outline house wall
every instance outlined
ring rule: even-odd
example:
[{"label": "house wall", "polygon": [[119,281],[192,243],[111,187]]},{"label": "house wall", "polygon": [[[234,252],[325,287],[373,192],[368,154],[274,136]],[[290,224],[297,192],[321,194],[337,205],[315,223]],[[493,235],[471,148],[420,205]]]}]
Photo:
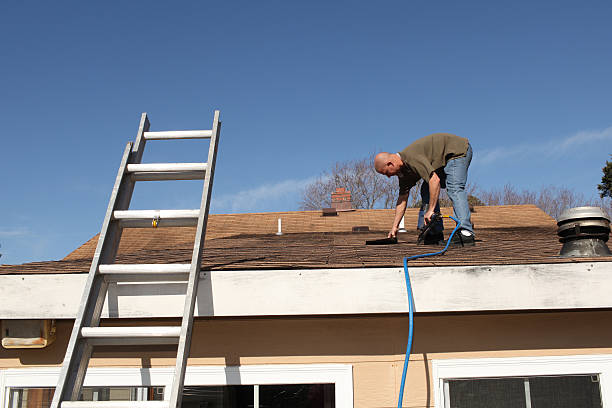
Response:
[{"label": "house wall", "polygon": [[[277,364],[311,364],[332,363],[351,364],[353,368],[354,407],[396,407],[408,331],[406,315],[386,315],[380,316],[249,318],[228,318],[196,319],[189,365],[218,366]],[[415,316],[415,333],[413,351],[407,377],[404,407],[434,407],[434,386],[432,378],[432,360],[471,358],[581,355],[590,354],[612,354],[612,310],[571,312],[419,315]],[[0,369],[59,365],[62,361],[73,321],[58,321],[58,335],[55,343],[44,349],[16,350],[0,349]],[[158,367],[174,365],[173,348],[169,346],[156,346],[142,358],[136,349],[120,351],[102,349],[94,354],[92,366],[113,366]],[[159,325],[176,324],[177,320],[168,319],[154,321]],[[143,320],[136,323],[151,325],[151,320]],[[121,324],[135,323],[121,320]]]}]

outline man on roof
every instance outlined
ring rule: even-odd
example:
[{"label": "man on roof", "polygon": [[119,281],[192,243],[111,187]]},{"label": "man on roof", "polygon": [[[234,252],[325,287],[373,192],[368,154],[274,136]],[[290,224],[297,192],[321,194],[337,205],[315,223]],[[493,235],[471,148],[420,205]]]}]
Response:
[{"label": "man on roof", "polygon": [[[436,133],[424,137],[415,141],[403,150],[397,153],[382,152],[375,156],[374,165],[376,171],[388,177],[398,176],[399,182],[399,195],[396,206],[393,224],[388,236],[395,237],[401,220],[404,215],[410,190],[419,180],[423,179],[421,190],[422,205],[419,213],[418,228],[430,223],[434,212],[439,213],[440,209],[438,200],[441,188],[446,188],[453,205],[455,216],[461,223],[460,228],[452,238],[451,245],[456,246],[473,246],[475,242],[473,227],[470,218],[470,212],[467,193],[465,189],[468,170],[472,157],[472,149],[467,139],[449,133]],[[426,243],[434,244],[444,242],[442,221],[438,220],[432,227],[426,239]]]}]

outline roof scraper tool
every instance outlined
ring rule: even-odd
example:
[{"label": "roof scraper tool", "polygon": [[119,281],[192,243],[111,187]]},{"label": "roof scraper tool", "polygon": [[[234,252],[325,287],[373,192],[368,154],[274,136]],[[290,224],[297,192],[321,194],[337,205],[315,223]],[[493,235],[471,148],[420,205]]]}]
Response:
[{"label": "roof scraper tool", "polygon": [[419,235],[417,240],[417,244],[421,244],[425,239],[425,237],[427,234],[436,223],[440,220],[441,220],[442,216],[440,213],[434,213],[431,218],[430,222],[421,228],[419,230]]},{"label": "roof scraper tool", "polygon": [[397,238],[395,237],[391,237],[393,238],[388,238],[372,240],[368,240],[366,241],[366,245],[382,245],[397,244]]}]

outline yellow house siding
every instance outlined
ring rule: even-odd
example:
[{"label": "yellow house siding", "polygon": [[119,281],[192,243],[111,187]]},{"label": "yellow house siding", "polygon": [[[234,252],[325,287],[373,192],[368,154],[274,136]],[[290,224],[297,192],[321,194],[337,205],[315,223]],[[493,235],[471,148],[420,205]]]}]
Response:
[{"label": "yellow house siding", "polygon": [[[381,316],[250,318],[228,318],[196,319],[189,365],[235,365],[340,363],[353,365],[354,407],[396,407],[408,329],[406,316],[387,315]],[[414,346],[409,369],[405,395],[405,407],[425,407],[434,405],[431,361],[439,359],[547,356],[585,354],[612,354],[612,311],[571,311],[573,312],[422,315],[416,316]],[[56,366],[61,364],[73,321],[57,321],[57,341],[45,349],[14,350],[0,349],[0,368],[15,368],[45,366]],[[95,353],[91,363],[95,366],[122,366],[151,367],[174,365],[172,346],[155,346],[141,359],[136,348],[127,348],[119,353],[103,349]],[[176,324],[177,319],[135,321],[140,324]],[[121,324],[134,324],[134,321],[120,321]]]}]

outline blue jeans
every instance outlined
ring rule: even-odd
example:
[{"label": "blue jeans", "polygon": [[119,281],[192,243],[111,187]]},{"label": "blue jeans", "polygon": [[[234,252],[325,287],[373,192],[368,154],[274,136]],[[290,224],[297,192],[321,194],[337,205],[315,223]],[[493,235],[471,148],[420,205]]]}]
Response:
[{"label": "blue jeans", "polygon": [[[441,188],[446,188],[448,196],[452,202],[455,216],[459,220],[461,224],[460,228],[467,230],[473,233],[473,227],[470,220],[471,216],[468,201],[468,197],[465,188],[467,180],[468,169],[472,159],[472,148],[468,143],[468,148],[465,156],[456,158],[449,160],[442,172],[438,173],[441,180]],[[421,195],[422,205],[419,212],[418,227],[421,228],[424,224],[423,216],[427,209],[430,196],[428,183],[423,182],[421,188]],[[442,232],[444,228],[441,221],[432,227],[432,233]],[[440,212],[439,203],[436,203],[435,212]]]}]

